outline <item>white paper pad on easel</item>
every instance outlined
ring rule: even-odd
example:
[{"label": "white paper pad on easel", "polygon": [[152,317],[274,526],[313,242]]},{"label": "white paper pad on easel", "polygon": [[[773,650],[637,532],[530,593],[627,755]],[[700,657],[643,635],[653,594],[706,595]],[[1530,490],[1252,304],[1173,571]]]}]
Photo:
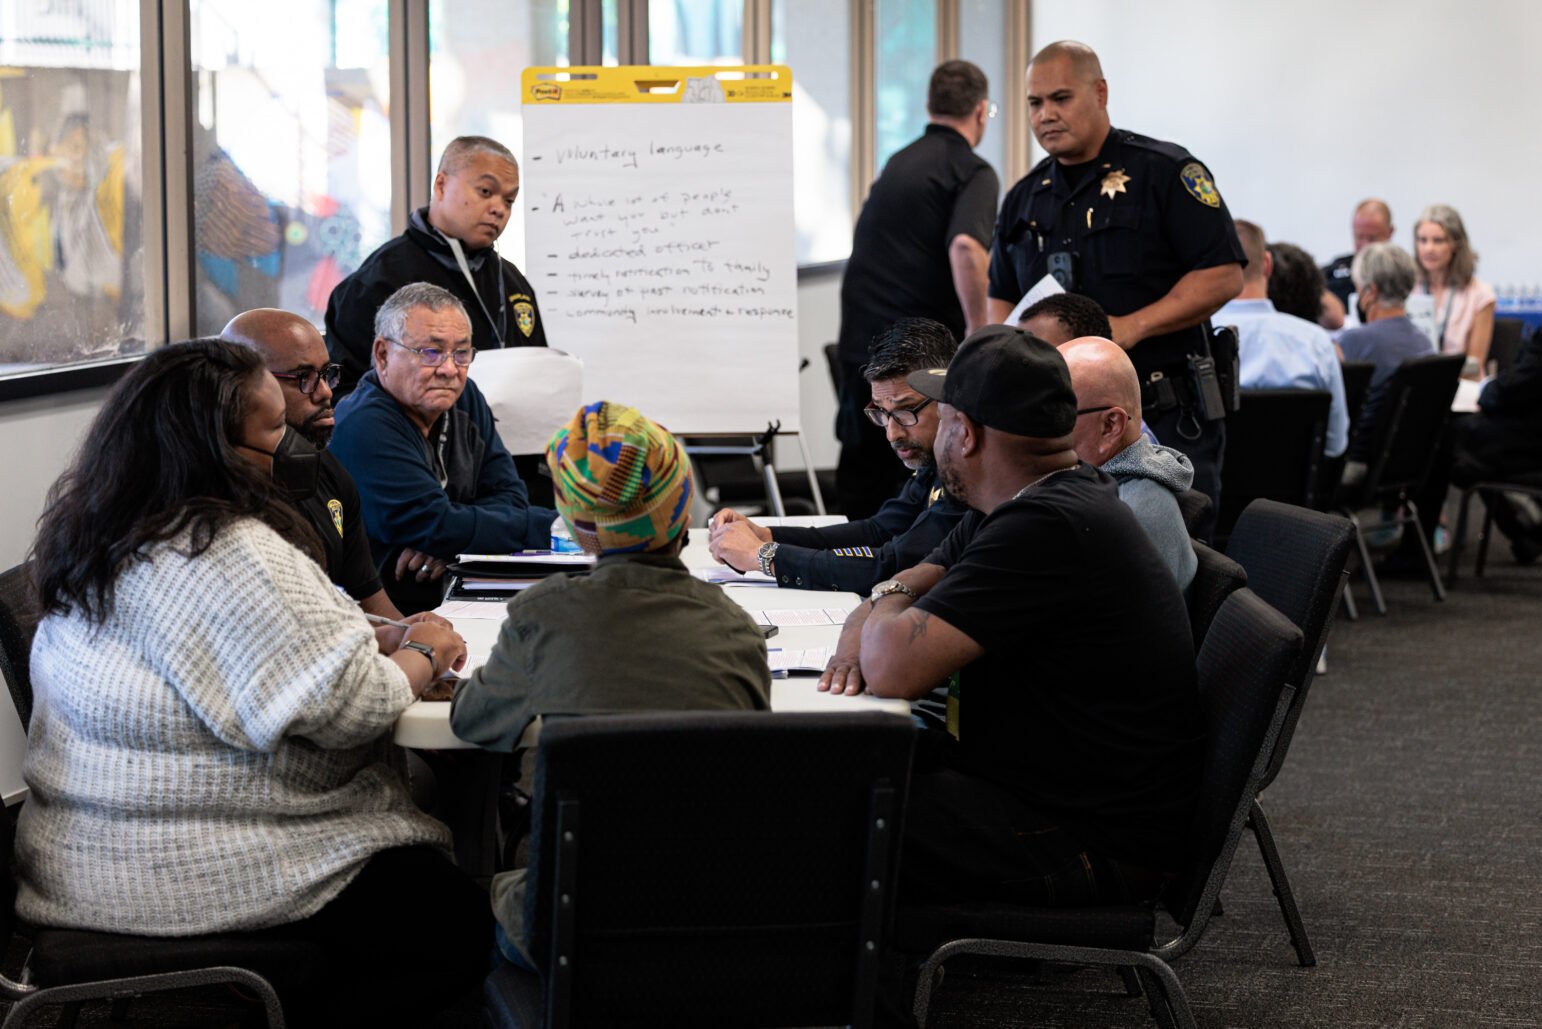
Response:
[{"label": "white paper pad on easel", "polygon": [[1059,282],[1051,275],[1047,274],[1023,296],[1004,323],[1008,325],[1016,326],[1025,310],[1048,296],[1066,292]]},{"label": "white paper pad on easel", "polygon": [[479,351],[468,371],[492,409],[499,435],[507,450],[514,455],[543,454],[552,434],[570,421],[582,401],[583,365],[579,359],[562,351],[541,347],[510,347],[505,349]]}]

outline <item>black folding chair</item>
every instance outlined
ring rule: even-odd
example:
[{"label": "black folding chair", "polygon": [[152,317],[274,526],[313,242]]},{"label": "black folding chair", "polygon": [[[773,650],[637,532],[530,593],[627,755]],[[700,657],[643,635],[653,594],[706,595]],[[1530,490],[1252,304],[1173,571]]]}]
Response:
[{"label": "black folding chair", "polygon": [[1199,533],[1204,525],[1210,521],[1213,504],[1209,496],[1197,490],[1189,489],[1181,492],[1177,496],[1179,506],[1186,530],[1192,539],[1199,539]]},{"label": "black folding chair", "polygon": [[1345,388],[1346,407],[1352,431],[1358,424],[1375,370],[1375,365],[1371,362],[1354,362],[1346,361],[1340,365]]},{"label": "black folding chair", "polygon": [[1492,367],[1484,371],[1494,375],[1504,374],[1514,366],[1525,336],[1525,323],[1522,319],[1510,318],[1496,318],[1487,361]]},{"label": "black folding chair", "polygon": [[1316,507],[1331,398],[1327,390],[1243,390],[1238,410],[1226,416],[1226,451],[1222,471],[1221,498],[1214,539],[1221,546],[1244,509],[1256,499],[1264,498],[1307,507]]},{"label": "black folding chair", "polygon": [[528,890],[524,911],[532,955],[545,979],[505,963],[488,979],[487,1003],[503,1026],[629,1025],[727,1026],[870,1025],[881,953],[884,944],[915,728],[908,719],[876,714],[776,714],[735,712],[590,716],[551,721],[544,727],[537,763]]},{"label": "black folding chair", "polygon": [[[1259,794],[1270,785],[1283,765],[1348,577],[1346,565],[1354,529],[1344,517],[1260,499],[1245,509],[1231,536],[1228,552],[1246,571],[1250,589],[1296,625],[1303,632],[1304,646],[1287,679],[1296,690],[1258,788]],[[1249,819],[1301,966],[1313,966],[1315,958],[1273,835],[1260,801],[1255,797]]]},{"label": "black folding chair", "polygon": [[1245,570],[1229,557],[1194,539],[1192,543],[1198,562],[1194,578],[1188,591],[1187,604],[1195,653],[1199,651],[1214,617],[1230,594],[1248,584]]},{"label": "black folding chair", "polygon": [[1530,475],[1521,475],[1477,481],[1463,487],[1457,507],[1458,515],[1453,534],[1446,581],[1448,585],[1456,580],[1469,520],[1471,502],[1475,494],[1484,500],[1484,514],[1478,538],[1473,573],[1481,579],[1485,572],[1489,546],[1493,537],[1494,523],[1494,507],[1503,493],[1521,493],[1542,502],[1542,472]]},{"label": "black folding chair", "polygon": [[916,1021],[924,1027],[938,969],[950,956],[976,954],[1131,969],[1160,1025],[1195,1026],[1185,993],[1169,963],[1194,948],[1208,924],[1294,691],[1286,680],[1302,649],[1301,631],[1245,587],[1230,595],[1216,617],[1198,659],[1200,703],[1206,731],[1206,756],[1191,833],[1191,862],[1164,902],[1182,931],[1173,939],[1157,940],[1154,905],[1144,904],[1088,908],[1035,908],[992,902],[901,909],[896,920],[897,947],[908,953],[926,953],[914,999]]},{"label": "black folding chair", "polygon": [[1435,600],[1445,600],[1445,589],[1413,498],[1425,482],[1450,415],[1450,409],[1465,358],[1458,354],[1421,357],[1404,362],[1389,381],[1367,453],[1371,455],[1363,480],[1341,486],[1336,503],[1355,526],[1355,539],[1369,590],[1378,613],[1385,615],[1386,607],[1357,511],[1370,508],[1393,511],[1391,520],[1380,519],[1379,525],[1411,525],[1418,538]]}]

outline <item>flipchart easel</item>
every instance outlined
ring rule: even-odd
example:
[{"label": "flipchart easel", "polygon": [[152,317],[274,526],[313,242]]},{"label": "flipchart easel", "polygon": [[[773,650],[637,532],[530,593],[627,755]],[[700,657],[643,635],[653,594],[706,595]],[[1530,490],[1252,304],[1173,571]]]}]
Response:
[{"label": "flipchart easel", "polygon": [[[522,192],[525,199],[527,273],[537,292],[550,341],[584,361],[584,400],[611,400],[635,406],[679,435],[709,438],[689,448],[695,454],[749,455],[761,461],[773,510],[785,513],[767,445],[777,435],[796,435],[817,507],[824,509],[807,446],[799,430],[797,306],[792,168],[791,71],[783,65],[725,68],[618,67],[526,68],[521,79],[525,141]],[[710,440],[750,436],[748,445]],[[764,423],[764,434],[745,429]]]}]

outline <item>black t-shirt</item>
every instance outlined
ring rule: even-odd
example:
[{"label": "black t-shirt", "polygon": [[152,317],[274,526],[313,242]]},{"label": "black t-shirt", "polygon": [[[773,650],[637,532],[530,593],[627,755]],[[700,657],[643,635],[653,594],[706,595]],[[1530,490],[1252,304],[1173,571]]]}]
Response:
[{"label": "black t-shirt", "polygon": [[330,452],[322,450],[316,491],[298,506],[310,521],[323,544],[326,571],[332,582],[345,590],[354,600],[362,600],[382,589],[382,583],[374,564],[363,522],[359,494],[351,477],[343,466]]},{"label": "black t-shirt", "polygon": [[872,187],[858,219],[842,285],[839,357],[848,364],[866,362],[871,341],[901,317],[926,317],[945,324],[958,339],[964,335],[965,320],[953,283],[947,248],[957,235],[967,235],[989,248],[999,192],[998,175],[955,129],[932,123],[922,137],[893,155]]},{"label": "black t-shirt", "polygon": [[[1014,304],[1047,274],[1051,254],[1074,254],[1075,291],[1094,299],[1110,316],[1124,316],[1162,299],[1183,275],[1199,269],[1246,261],[1231,216],[1206,167],[1180,146],[1111,128],[1089,174],[1074,183],[1053,157],[1040,162],[1008,192],[1001,209],[990,261],[989,297]],[[1129,353],[1141,377],[1184,364],[1187,353],[1205,354],[1209,338],[1204,324],[1142,340]]]},{"label": "black t-shirt", "polygon": [[958,674],[949,700],[949,729],[958,742],[943,758],[952,766],[1004,787],[1071,830],[1093,851],[1156,869],[1178,870],[1183,864],[1201,769],[1203,730],[1197,703],[1195,662],[1185,602],[1169,570],[1118,494],[1115,480],[1085,464],[1042,481],[985,516],[974,510],[926,561],[947,567],[946,576],[915,605],[969,635],[986,653]]}]

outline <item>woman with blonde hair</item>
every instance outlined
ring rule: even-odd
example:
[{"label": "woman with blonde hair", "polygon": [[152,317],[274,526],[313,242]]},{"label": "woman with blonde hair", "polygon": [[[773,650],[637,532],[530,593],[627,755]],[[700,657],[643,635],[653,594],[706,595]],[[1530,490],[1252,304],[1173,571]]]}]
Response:
[{"label": "woman with blonde hair", "polygon": [[1447,354],[1466,354],[1469,359],[1463,373],[1465,377],[1476,379],[1483,376],[1493,333],[1496,297],[1493,288],[1475,276],[1477,256],[1472,250],[1460,214],[1449,205],[1438,204],[1425,207],[1415,224],[1415,253],[1418,269],[1416,292],[1428,294],[1433,300],[1435,340],[1438,351]]}]

